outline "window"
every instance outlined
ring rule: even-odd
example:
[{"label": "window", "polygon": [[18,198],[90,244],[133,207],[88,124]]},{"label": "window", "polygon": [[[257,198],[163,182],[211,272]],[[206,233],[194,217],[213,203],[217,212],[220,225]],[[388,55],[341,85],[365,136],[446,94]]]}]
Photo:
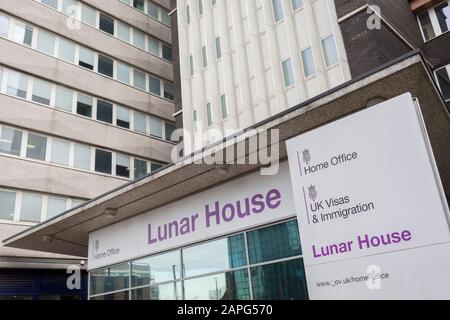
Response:
[{"label": "window", "polygon": [[450,69],[450,65],[448,66],[440,69],[436,71],[436,74],[439,86],[442,93],[446,101],[450,100],[450,72],[449,74]]},{"label": "window", "polygon": [[56,139],[52,139],[52,147],[51,162],[57,164],[64,165],[68,166],[69,165],[70,143],[68,142]]},{"label": "window", "polygon": [[33,82],[33,86],[32,101],[42,104],[46,105],[50,105],[51,85],[50,83],[36,79],[34,79]]},{"label": "window", "polygon": [[150,75],[149,78],[149,89],[150,93],[154,94],[158,96],[161,96],[161,84],[160,79],[154,77]]},{"label": "window", "polygon": [[117,176],[129,178],[130,176],[130,157],[118,154],[117,153],[116,160],[116,174]]},{"label": "window", "polygon": [[212,0],[211,3],[212,7],[213,7],[217,4],[217,0]]},{"label": "window", "polygon": [[113,105],[110,103],[101,100],[97,100],[97,120],[108,123],[112,124],[113,120]]},{"label": "window", "polygon": [[163,165],[158,163],[152,162],[151,165],[151,171],[153,172],[158,170],[162,168],[163,166]]},{"label": "window", "polygon": [[174,137],[172,137],[173,132],[177,129],[176,128],[175,125],[167,122],[165,124],[165,136],[167,141],[174,141]]},{"label": "window", "polygon": [[203,46],[202,49],[203,66],[205,69],[208,65],[207,52],[206,46]]},{"label": "window", "polygon": [[324,52],[325,59],[327,66],[335,65],[338,61],[338,56],[335,43],[334,36],[330,36],[322,40],[322,45]]},{"label": "window", "polygon": [[285,87],[289,87],[293,85],[295,82],[292,65],[292,63],[291,59],[286,59],[282,64],[283,74]]},{"label": "window", "polygon": [[41,0],[42,3],[51,7],[55,9],[57,9],[58,5],[58,0]]},{"label": "window", "polygon": [[100,13],[100,16],[99,29],[112,35],[114,35],[114,19],[104,14]]},{"label": "window", "polygon": [[74,208],[82,205],[87,201],[80,200],[72,200],[72,204],[71,208]]},{"label": "window", "polygon": [[118,21],[117,24],[117,37],[122,40],[129,43],[130,41],[130,27],[126,24],[122,22]]},{"label": "window", "polygon": [[77,105],[77,114],[88,117],[92,117],[93,98],[91,97],[80,94],[78,94]]},{"label": "window", "polygon": [[80,54],[79,61],[79,66],[92,70],[94,69],[94,65],[95,55],[93,51],[89,49],[82,47],[81,46],[79,56]]},{"label": "window", "polygon": [[97,26],[96,25],[96,12],[94,9],[87,5],[83,3],[82,2],[81,13],[81,21],[93,27]]},{"label": "window", "polygon": [[[91,272],[90,277],[90,294],[98,294],[106,292],[118,291],[129,287],[129,279],[130,275],[128,263],[123,263],[112,267]],[[128,292],[126,297],[122,294],[117,294],[124,299],[128,300]],[[120,297],[110,297],[113,299],[116,299]]]},{"label": "window", "polygon": [[208,127],[211,127],[213,123],[212,109],[211,104],[212,103],[207,103],[206,107],[207,115],[207,123]]},{"label": "window", "polygon": [[125,128],[130,129],[130,112],[128,109],[118,106],[117,109],[117,117],[116,124],[117,126]]},{"label": "window", "polygon": [[135,28],[133,30],[133,44],[137,47],[142,49],[145,50],[145,34],[141,31]]},{"label": "window", "polygon": [[155,117],[151,116],[150,117],[150,135],[158,138],[162,138],[162,125],[161,120]]},{"label": "window", "polygon": [[57,86],[56,91],[56,97],[55,104],[56,108],[70,112],[72,112],[73,98],[73,91],[70,90],[62,87]]},{"label": "window", "polygon": [[95,154],[95,171],[98,172],[106,174],[111,174],[112,172],[112,153],[107,151],[96,149]]},{"label": "window", "polygon": [[31,46],[32,42],[33,32],[33,27],[32,27],[21,22],[16,21],[14,28],[14,32],[13,39],[14,41],[24,45]]},{"label": "window", "polygon": [[14,218],[15,208],[16,194],[15,192],[11,192],[5,191],[0,190],[0,220],[5,220],[12,221]]},{"label": "window", "polygon": [[138,287],[173,281],[181,278],[180,255],[180,250],[166,253],[141,259],[131,263],[131,278],[133,287]]},{"label": "window", "polygon": [[446,1],[433,8],[427,10],[421,13],[417,16],[422,32],[425,41],[430,40],[447,32],[450,30],[450,9],[449,2]]},{"label": "window", "polygon": [[161,9],[161,22],[166,25],[169,26],[171,25],[171,16],[170,18],[169,13],[166,9],[162,8]]},{"label": "window", "polygon": [[9,33],[9,17],[3,16],[5,15],[0,14],[0,37],[4,37],[7,38]]},{"label": "window", "polygon": [[191,16],[190,7],[188,4],[186,7],[186,23],[189,25],[191,22]]},{"label": "window", "polygon": [[279,22],[280,21],[284,18],[283,9],[282,5],[281,0],[272,0],[273,9],[274,13],[275,22]]},{"label": "window", "polygon": [[143,160],[135,159],[134,160],[134,179],[139,179],[143,177],[147,174],[148,170],[147,166],[147,162]]},{"label": "window", "polygon": [[43,161],[45,161],[46,156],[47,138],[42,136],[30,133],[28,135],[26,157],[32,159]]},{"label": "window", "polygon": [[98,57],[98,71],[99,73],[107,76],[112,78],[114,74],[113,69],[113,60],[107,57],[100,55]]},{"label": "window", "polygon": [[26,75],[18,73],[13,71],[9,71],[7,75],[7,94],[15,96],[20,98],[24,98],[24,100],[27,96],[28,77]]},{"label": "window", "polygon": [[164,84],[164,98],[168,99],[169,100],[174,101],[175,99],[174,91],[174,87],[173,84],[165,81]]},{"label": "window", "polygon": [[217,37],[215,40],[216,53],[216,57],[218,60],[222,58],[222,56],[221,41],[220,37]]},{"label": "window", "polygon": [[306,48],[308,49],[303,50],[301,54],[303,65],[305,76],[306,77],[313,76],[311,75],[315,74],[315,67],[311,48]]},{"label": "window", "polygon": [[223,95],[220,97],[221,107],[222,118],[225,119],[228,117],[228,113],[227,104],[226,95]]},{"label": "window", "polygon": [[146,116],[143,114],[136,112],[134,112],[134,131],[145,134],[147,133],[146,124]]},{"label": "window", "polygon": [[193,76],[195,71],[194,68],[194,59],[193,55],[190,55],[190,75]]},{"label": "window", "polygon": [[294,11],[298,9],[303,7],[303,0],[292,0],[292,6]]},{"label": "window", "polygon": [[153,18],[157,20],[159,20],[159,10],[157,5],[150,1],[148,3],[148,15]]},{"label": "window", "polygon": [[3,153],[9,154],[11,155],[20,156],[21,147],[22,139],[22,132],[14,129],[3,127],[1,132],[0,147],[0,152]]},{"label": "window", "polygon": [[133,7],[143,12],[144,12],[144,0],[133,0]]},{"label": "window", "polygon": [[66,199],[59,198],[53,197],[48,197],[47,210],[47,214],[46,219],[50,219],[66,211]]},{"label": "window", "polygon": [[130,69],[128,65],[118,62],[117,65],[117,80],[127,84],[130,84]]},{"label": "window", "polygon": [[74,168],[85,170],[90,170],[91,164],[91,151],[90,147],[84,146],[83,145],[75,144],[74,151]]},{"label": "window", "polygon": [[204,11],[203,6],[203,2],[202,0],[198,0],[198,10],[199,16],[203,15]]},{"label": "window", "polygon": [[421,13],[418,17],[421,27],[425,40],[427,41],[435,37],[436,35],[434,31],[428,11]]},{"label": "window", "polygon": [[172,62],[173,58],[172,53],[172,49],[171,47],[164,44],[162,44],[162,55],[163,59],[167,60],[171,62]]},{"label": "window", "polygon": [[45,31],[41,30],[39,30],[37,37],[37,44],[36,48],[37,50],[42,52],[53,56],[54,55],[55,43],[55,36]]},{"label": "window", "polygon": [[140,71],[136,69],[133,69],[134,87],[144,90],[146,89],[145,77],[145,73]]},{"label": "window", "polygon": [[23,193],[22,198],[20,217],[20,221],[33,222],[41,222],[42,200],[42,196],[37,194]]},{"label": "window", "polygon": [[152,54],[156,56],[159,56],[160,54],[160,42],[156,39],[152,37],[149,37],[148,40],[149,40],[149,44],[148,51]]},{"label": "window", "polygon": [[193,128],[194,132],[197,132],[198,131],[197,120],[198,120],[197,117],[197,111],[195,110],[193,110],[192,119],[193,117]]},{"label": "window", "polygon": [[450,30],[450,8],[448,3],[445,2],[439,5],[434,9],[436,14],[437,20],[438,20],[441,31],[441,33],[444,33]]},{"label": "window", "polygon": [[63,0],[62,5],[62,12],[67,15],[71,17],[76,18],[78,17],[78,10],[77,0]]},{"label": "window", "polygon": [[59,50],[58,57],[61,59],[71,63],[75,63],[75,45],[73,42],[66,40],[62,38],[59,38]]}]

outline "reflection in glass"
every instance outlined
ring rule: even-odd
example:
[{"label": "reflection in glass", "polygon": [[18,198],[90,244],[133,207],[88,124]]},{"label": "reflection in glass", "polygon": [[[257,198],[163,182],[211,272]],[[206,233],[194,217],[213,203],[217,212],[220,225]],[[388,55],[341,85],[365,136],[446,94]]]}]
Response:
[{"label": "reflection in glass", "polygon": [[[121,290],[129,287],[129,264],[127,263],[118,265],[108,268],[91,272],[90,277],[91,294],[93,295]],[[101,251],[101,248],[98,249]]]},{"label": "reflection in glass", "polygon": [[428,11],[426,11],[422,13],[418,15],[418,16],[420,23],[425,39],[425,40],[429,40],[435,37],[436,36]]},{"label": "reflection in glass", "polygon": [[163,285],[144,288],[133,290],[131,293],[132,300],[182,300],[182,293],[181,286],[180,282],[176,283],[171,283]]},{"label": "reflection in glass", "polygon": [[248,233],[248,243],[250,264],[260,263],[262,262],[296,256],[302,254],[301,249],[300,240],[297,221],[296,220],[262,229],[259,229]]},{"label": "reflection in glass", "polygon": [[450,27],[450,9],[449,5],[445,2],[435,8],[436,15],[441,29],[442,33],[449,31]]},{"label": "reflection in glass", "polygon": [[223,239],[188,248],[183,250],[184,276],[189,277],[216,272],[223,271],[229,269],[241,267],[247,265],[244,236],[245,235],[242,234]]},{"label": "reflection in glass", "polygon": [[132,286],[135,287],[148,285],[152,285],[158,283],[171,281],[180,279],[180,251],[176,251],[143,259],[131,262],[132,282]]},{"label": "reflection in glass", "polygon": [[116,301],[129,300],[129,296],[128,291],[124,291],[126,292],[121,292],[107,295],[94,297],[91,297],[90,300],[99,301]]},{"label": "reflection in glass", "polygon": [[307,288],[305,278],[304,268],[302,259],[297,259],[280,263],[251,268],[251,272],[253,293],[253,298],[256,300],[305,300],[308,298],[307,293]]},{"label": "reflection in glass", "polygon": [[185,296],[185,300],[249,300],[250,298],[248,275],[247,269],[236,271],[190,280],[184,282]]},{"label": "reflection in glass", "polygon": [[2,130],[0,138],[0,153],[5,153],[13,155],[18,156],[20,155],[22,139],[22,132],[17,130],[5,127],[3,127]]}]

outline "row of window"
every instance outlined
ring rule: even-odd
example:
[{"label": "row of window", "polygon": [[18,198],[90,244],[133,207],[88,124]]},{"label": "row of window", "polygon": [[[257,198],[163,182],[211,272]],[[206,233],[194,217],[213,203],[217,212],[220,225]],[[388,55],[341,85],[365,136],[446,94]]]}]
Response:
[{"label": "row of window", "polygon": [[171,27],[171,18],[168,10],[149,0],[119,0],[122,2],[146,14],[150,17],[161,22],[167,26]]},{"label": "row of window", "polygon": [[446,0],[440,4],[421,13],[417,15],[420,27],[425,41],[428,41],[445,33],[450,30],[450,0]]},{"label": "row of window", "polygon": [[101,122],[110,124],[142,134],[148,135],[155,138],[171,141],[172,134],[175,129],[175,124],[156,117],[132,110],[129,108],[117,105],[107,101],[74,91],[65,87],[61,86],[18,72],[0,66],[0,93],[4,93],[16,97],[28,100],[39,104],[93,119]]},{"label": "row of window", "polygon": [[138,179],[144,176],[149,172],[157,170],[163,166],[162,164],[147,160],[141,159],[128,155],[84,145],[66,140],[48,136],[2,125],[0,128],[0,154],[5,154],[33,160],[45,162],[80,170],[99,173],[129,179]]},{"label": "row of window", "polygon": [[450,102],[450,64],[448,65],[443,67],[435,71],[436,76],[439,87],[442,93],[445,100],[449,102]]},{"label": "row of window", "polygon": [[65,38],[35,27],[31,25],[0,13],[0,36],[11,40],[57,58],[93,71],[114,79],[126,84],[172,101],[174,101],[174,84],[126,64],[112,59],[107,56],[75,43]]},{"label": "row of window", "polygon": [[173,251],[132,261],[96,271],[90,272],[90,298],[96,300],[115,299],[158,300],[226,300],[307,299],[307,292],[297,220],[287,222],[188,247]]},{"label": "row of window", "polygon": [[70,209],[83,204],[85,200],[63,197],[59,196],[35,193],[31,193],[26,191],[22,191],[0,188],[0,221],[23,222],[38,223],[52,218]]},{"label": "row of window", "polygon": [[[220,98],[220,112],[222,119],[222,120],[226,120],[228,117],[228,111],[227,100],[226,95],[221,95]],[[208,127],[210,127],[213,125],[213,121],[215,121],[211,102],[206,103],[206,122]],[[193,110],[193,126],[194,132],[198,132],[200,130],[198,121],[198,117],[197,110]]]},{"label": "row of window", "polygon": [[69,16],[90,26],[105,32],[140,49],[145,50],[151,54],[161,58],[170,62],[172,62],[172,50],[169,45],[151,36],[136,28],[134,28],[128,24],[113,18],[106,14],[95,9],[88,5],[77,0],[36,0]]}]

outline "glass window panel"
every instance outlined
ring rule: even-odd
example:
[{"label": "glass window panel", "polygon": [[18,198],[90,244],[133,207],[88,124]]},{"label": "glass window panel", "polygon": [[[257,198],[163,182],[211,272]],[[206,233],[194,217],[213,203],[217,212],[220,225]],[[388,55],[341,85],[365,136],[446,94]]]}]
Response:
[{"label": "glass window panel", "polygon": [[294,10],[296,10],[302,7],[303,7],[303,0],[292,0],[293,11]]},{"label": "glass window panel", "polygon": [[180,272],[180,250],[171,252],[138,260],[131,263],[132,281],[132,286],[135,287],[158,284],[159,283],[179,280],[181,275]]},{"label": "glass window panel", "polygon": [[333,65],[334,64],[338,62],[338,55],[335,43],[334,36],[329,36],[322,41],[323,50],[324,50],[325,59],[327,66]]},{"label": "glass window panel", "polygon": [[162,123],[160,119],[152,116],[150,116],[150,134],[153,136],[160,138],[162,138]]},{"label": "glass window panel", "polygon": [[97,26],[96,25],[96,11],[88,5],[82,4],[81,13],[81,21],[93,27]]},{"label": "glass window panel", "polygon": [[148,51],[152,54],[156,56],[160,56],[160,49],[159,44],[160,44],[159,40],[156,39],[150,36],[148,38]]},{"label": "glass window panel", "polygon": [[117,65],[117,78],[118,80],[127,84],[130,84],[130,69],[128,65],[118,62]]},{"label": "glass window panel", "polygon": [[13,40],[18,43],[30,46],[32,42],[33,28],[30,26],[18,21],[17,20],[14,27],[14,31]]},{"label": "glass window panel", "polygon": [[182,296],[181,283],[177,282],[178,283],[171,283],[158,286],[144,288],[138,289],[131,291],[131,300],[137,300],[145,301],[154,300],[168,301],[177,300],[182,300]]},{"label": "glass window panel", "polygon": [[95,301],[120,301],[129,300],[129,292],[127,291],[122,291],[124,292],[119,292],[117,293],[100,296],[92,297],[91,296],[90,300]]},{"label": "glass window panel", "polygon": [[134,112],[134,131],[145,134],[147,133],[146,122],[146,116],[143,114],[136,112]]},{"label": "glass window panel", "polygon": [[311,47],[306,49],[301,52],[302,59],[305,76],[308,77],[314,74],[315,72],[315,68],[313,56]]},{"label": "glass window panel", "polygon": [[96,149],[95,162],[95,171],[102,173],[109,174],[113,173],[112,172],[112,153],[107,151]]},{"label": "glass window panel", "polygon": [[98,57],[98,72],[109,77],[113,77],[113,60],[107,57],[100,55]]},{"label": "glass window panel", "polygon": [[175,141],[172,139],[172,135],[175,130],[176,130],[176,126],[173,124],[166,122],[165,125],[165,134],[166,140],[171,141]]},{"label": "glass window panel", "polygon": [[134,160],[134,179],[139,179],[143,177],[148,173],[147,162],[143,160],[135,159]]},{"label": "glass window panel", "polygon": [[66,200],[61,198],[52,197],[48,197],[47,212],[47,217],[46,215],[47,220],[52,218],[66,211]]},{"label": "glass window panel", "polygon": [[222,118],[225,119],[228,117],[228,113],[227,104],[226,95],[222,95],[220,98],[221,104],[221,108]]},{"label": "glass window panel", "polygon": [[240,234],[235,236],[210,242],[192,247],[184,249],[183,250],[184,276],[189,277],[222,271],[247,265],[244,235]]},{"label": "glass window panel", "polygon": [[221,42],[220,37],[218,37],[215,39],[216,49],[216,57],[217,59],[221,59],[222,55]]},{"label": "glass window panel", "polygon": [[99,29],[108,33],[112,35],[114,35],[114,19],[108,16],[101,13],[100,12],[100,16]]},{"label": "glass window panel", "polygon": [[141,11],[144,11],[144,9],[145,3],[144,5],[144,0],[133,0],[133,7]]},{"label": "glass window panel", "polygon": [[133,44],[138,47],[144,50],[145,50],[145,34],[141,31],[135,28],[133,30]]},{"label": "glass window panel", "polygon": [[117,28],[118,28],[117,33],[117,37],[122,40],[129,43],[130,41],[130,27],[126,24],[120,21],[116,22],[118,23]]},{"label": "glass window panel", "polygon": [[175,99],[174,91],[174,87],[173,84],[170,83],[165,81],[164,84],[164,98],[168,99],[169,100],[174,101]]},{"label": "glass window panel", "polygon": [[5,16],[1,14],[0,15],[0,37],[4,37],[7,38],[9,33],[9,21],[10,23],[9,17]]},{"label": "glass window panel", "polygon": [[162,23],[168,26],[172,25],[171,24],[171,17],[169,16],[169,12],[166,10],[162,8],[161,9],[161,19]]},{"label": "glass window panel", "polygon": [[151,165],[151,172],[157,171],[158,170],[162,168],[164,166],[161,164],[157,164],[159,163],[152,162]]},{"label": "glass window panel", "polygon": [[161,96],[161,83],[160,79],[152,76],[149,76],[149,89],[150,93],[160,96]]},{"label": "glass window panel", "polygon": [[206,46],[203,46],[202,49],[202,54],[203,66],[205,69],[208,65],[207,53]]},{"label": "glass window panel", "polygon": [[63,60],[67,61],[71,63],[75,63],[75,44],[72,42],[62,38],[60,38],[59,41],[59,50],[58,57]]},{"label": "glass window panel", "polygon": [[307,300],[308,298],[303,262],[302,258],[294,260],[251,268],[253,295],[254,300]]},{"label": "glass window panel", "polygon": [[79,65],[85,68],[92,70],[94,69],[94,65],[95,55],[93,51],[89,49],[82,47],[80,49]]},{"label": "glass window panel", "polygon": [[17,97],[23,98],[25,99],[27,95],[28,77],[29,76],[12,71],[8,71],[7,78],[8,78],[7,83],[7,94],[16,96]]},{"label": "glass window panel", "polygon": [[291,59],[285,60],[282,64],[285,87],[288,87],[294,84],[295,82],[295,80],[292,67],[292,63]]},{"label": "glass window panel", "polygon": [[247,236],[248,240],[248,245],[250,264],[258,263],[290,257],[297,256],[302,254],[301,249],[300,240],[297,221],[290,221],[285,223],[249,232]]},{"label": "glass window panel", "polygon": [[50,55],[54,55],[55,43],[55,36],[45,31],[41,30],[39,30],[37,37],[37,50]]},{"label": "glass window panel", "polygon": [[281,0],[272,0],[273,7],[274,13],[275,22],[279,22],[280,21],[284,18],[283,9],[282,5]]},{"label": "glass window panel", "polygon": [[130,110],[127,109],[119,106],[117,108],[117,117],[116,124],[117,126],[125,128],[130,129]]},{"label": "glass window panel", "polygon": [[128,156],[117,154],[116,157],[116,174],[117,176],[129,178],[130,176],[130,157]]},{"label": "glass window panel", "polygon": [[78,1],[76,0],[63,0],[62,5],[62,12],[65,14],[74,18],[77,18],[78,16],[78,7],[77,5]]},{"label": "glass window panel", "polygon": [[31,222],[40,222],[41,220],[42,200],[42,196],[37,194],[23,193],[22,197],[20,217],[20,221]]},{"label": "glass window panel", "polygon": [[77,114],[88,117],[92,117],[92,112],[93,98],[91,97],[80,94],[78,94],[77,103]]},{"label": "glass window panel", "polygon": [[5,220],[12,221],[14,218],[16,196],[15,192],[4,191],[0,190],[0,220]]},{"label": "glass window panel", "polygon": [[52,145],[51,149],[52,151],[51,158],[51,162],[54,163],[68,166],[69,164],[70,144],[69,142],[55,139],[52,140]]},{"label": "glass window panel", "polygon": [[204,12],[203,7],[203,0],[197,0],[198,2],[198,13],[200,16],[203,15]]},{"label": "glass window panel", "polygon": [[42,104],[46,105],[50,105],[51,85],[50,83],[36,79],[34,79],[33,82],[33,86],[32,101]]},{"label": "glass window panel", "polygon": [[41,0],[42,3],[51,7],[55,9],[57,9],[58,5],[58,0]]},{"label": "glass window panel", "polygon": [[155,19],[159,20],[159,13],[158,6],[152,2],[150,0],[148,3],[148,15]]},{"label": "glass window panel", "polygon": [[20,154],[22,139],[22,132],[14,129],[3,127],[2,129],[0,143],[0,152],[12,155],[19,156]]},{"label": "glass window panel", "polygon": [[440,28],[442,33],[449,31],[450,27],[450,8],[447,2],[445,2],[435,8],[436,15],[439,23]]},{"label": "glass window panel", "polygon": [[110,103],[101,100],[97,100],[97,120],[112,124],[113,122],[113,105]]},{"label": "glass window panel", "polygon": [[72,206],[70,207],[74,208],[82,205],[86,203],[86,201],[82,200],[72,200]]},{"label": "glass window panel", "polygon": [[447,68],[440,68],[436,73],[440,88],[445,100],[450,100],[450,79],[449,74]]},{"label": "glass window panel", "polygon": [[212,126],[213,122],[212,114],[212,110],[211,103],[207,103],[206,107],[207,115],[207,123],[208,127]]},{"label": "glass window panel", "polygon": [[163,59],[167,60],[172,62],[173,57],[172,54],[172,49],[171,47],[164,44],[162,44],[162,55]]},{"label": "glass window panel", "polygon": [[191,16],[190,7],[188,4],[186,7],[186,23],[189,25],[191,21]]},{"label": "glass window panel", "polygon": [[56,99],[55,104],[56,108],[70,112],[72,112],[73,98],[73,91],[62,87],[57,86],[56,91]]},{"label": "glass window panel", "polygon": [[425,40],[429,40],[435,37],[437,37],[436,36],[430,17],[428,11],[426,11],[418,15],[420,23],[424,36]]},{"label": "glass window panel", "polygon": [[42,161],[45,161],[46,150],[47,142],[47,138],[45,137],[30,133],[29,132],[28,137],[27,148],[26,157],[29,158]]},{"label": "glass window panel", "polygon": [[[128,288],[129,286],[129,264],[127,263],[114,266],[105,269],[94,271],[90,273],[90,294],[92,295],[110,292]],[[98,249],[99,252],[110,248],[104,248],[100,246]]]},{"label": "glass window panel", "polygon": [[145,77],[145,73],[142,72],[136,69],[133,69],[134,87],[136,87],[143,90],[146,90]]},{"label": "glass window panel", "polygon": [[249,300],[250,298],[249,282],[247,269],[237,271],[214,275],[202,278],[184,281],[185,297],[186,300]]},{"label": "glass window panel", "polygon": [[83,145],[75,144],[74,153],[74,168],[85,170],[90,170],[91,164],[91,148]]}]

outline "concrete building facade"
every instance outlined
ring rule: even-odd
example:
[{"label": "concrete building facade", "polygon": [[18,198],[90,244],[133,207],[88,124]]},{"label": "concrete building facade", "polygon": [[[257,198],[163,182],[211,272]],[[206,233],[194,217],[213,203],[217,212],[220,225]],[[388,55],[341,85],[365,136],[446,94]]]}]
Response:
[{"label": "concrete building facade", "polygon": [[[174,129],[174,93],[169,5],[169,1],[161,0],[150,1],[50,0],[31,0],[21,1],[7,0],[0,3],[0,120],[0,166],[2,173],[0,180],[0,238],[3,239],[43,221],[54,218],[64,212],[121,185],[142,177],[170,162],[170,152],[173,146],[171,135]],[[12,284],[0,280],[0,298],[34,299],[47,298],[81,297],[87,292],[78,291],[74,294],[61,291],[41,290],[30,283],[42,283],[50,276],[59,277],[61,283],[65,283],[67,276],[65,270],[69,264],[80,265],[83,258],[78,258],[0,247],[0,278],[20,279],[22,273],[30,282],[29,288],[19,292],[8,291]],[[50,270],[48,275],[39,270]]]}]

